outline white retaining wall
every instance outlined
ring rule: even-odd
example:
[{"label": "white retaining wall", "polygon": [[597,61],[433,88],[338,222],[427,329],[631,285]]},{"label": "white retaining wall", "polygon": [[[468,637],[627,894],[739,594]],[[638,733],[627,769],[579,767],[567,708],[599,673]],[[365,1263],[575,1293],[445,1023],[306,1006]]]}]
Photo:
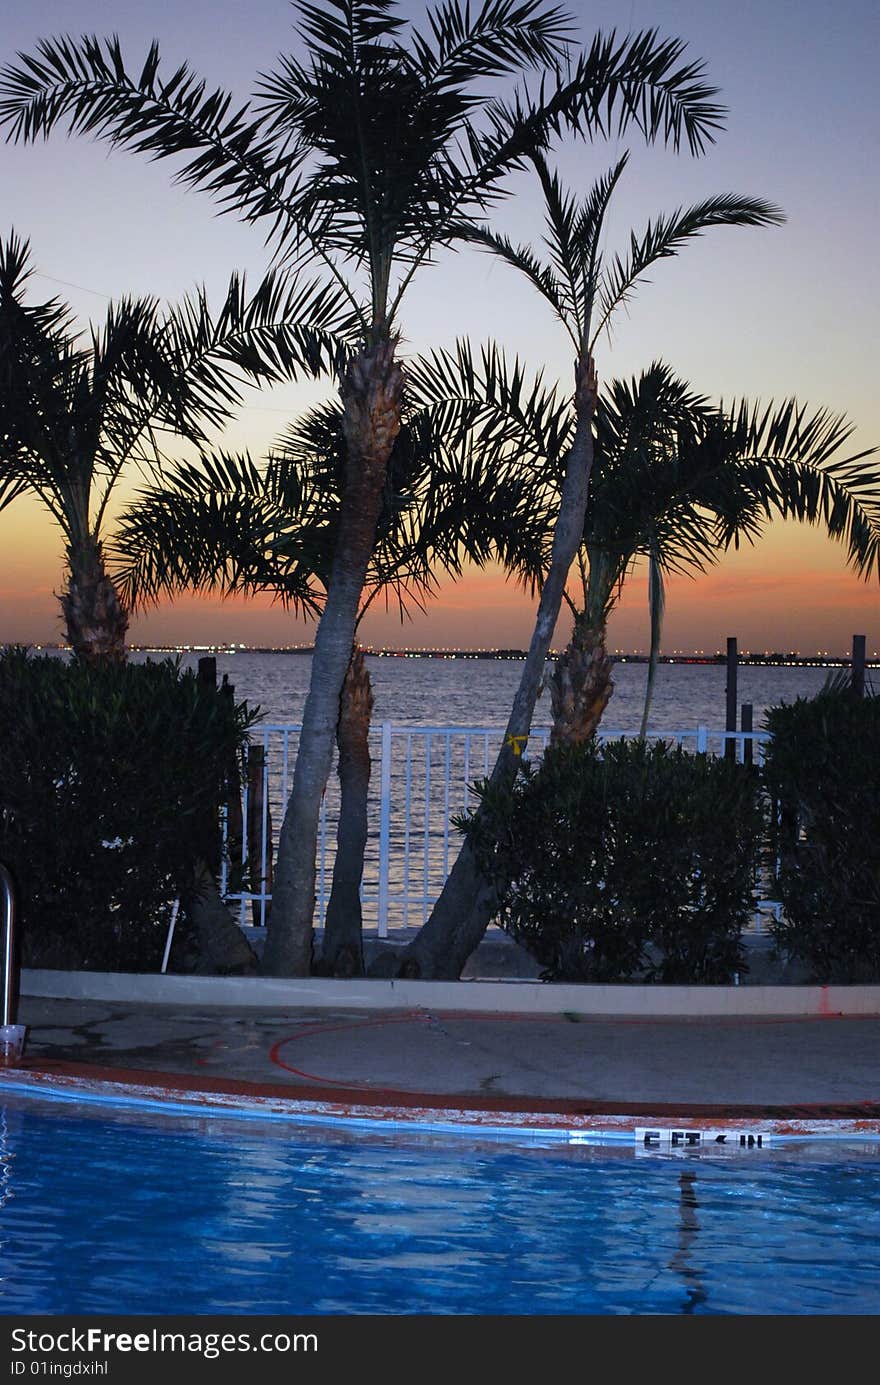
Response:
[{"label": "white retaining wall", "polygon": [[699,986],[555,984],[508,980],[436,981],[360,979],[274,979],[60,971],[24,969],[21,974],[21,994],[30,996],[189,1007],[221,1006],[227,1009],[284,1011],[298,1008],[369,1009],[419,1009],[454,1012],[553,1014],[567,1013],[598,1017],[628,1016],[670,1018],[721,1016],[880,1016],[880,986]]}]

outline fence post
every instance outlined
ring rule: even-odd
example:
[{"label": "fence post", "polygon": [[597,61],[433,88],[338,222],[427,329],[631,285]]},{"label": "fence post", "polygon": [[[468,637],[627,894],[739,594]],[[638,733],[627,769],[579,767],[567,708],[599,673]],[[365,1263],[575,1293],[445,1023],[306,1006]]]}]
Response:
[{"label": "fence post", "polygon": [[[735,733],[737,729],[737,682],[738,660],[737,637],[727,637],[726,720],[725,731]],[[736,739],[729,736],[725,740],[725,748],[724,752],[726,758],[736,758]]]},{"label": "fence post", "polygon": [[200,685],[206,685],[212,687],[216,687],[216,658],[212,656],[207,656],[198,658],[197,680]]},{"label": "fence post", "polygon": [[[237,863],[244,867],[247,857],[248,848],[245,840],[245,813],[251,809],[249,804],[243,805],[242,797],[248,795],[248,781],[243,782],[238,760],[233,759],[228,766],[226,791],[228,810],[228,848],[230,853],[234,853]],[[234,701],[234,686],[229,681],[228,674],[224,673],[218,692],[232,707]],[[199,662],[200,676],[203,663],[213,665],[213,681],[216,686],[216,660],[212,659]],[[244,916],[242,904],[242,922]]]},{"label": "fence post", "polygon": [[381,938],[387,937],[388,923],[390,844],[392,732],[392,723],[384,721],[381,728],[379,864],[377,936]]},{"label": "fence post", "polygon": [[[206,861],[212,872],[219,872],[221,894],[225,894],[229,884],[228,863],[240,863],[243,851],[240,779],[236,765],[232,765],[227,772],[225,786],[221,792],[221,800],[218,805],[221,828],[219,839],[215,838],[213,824],[217,810],[212,810],[206,822]],[[217,689],[217,661],[215,656],[203,656],[198,659],[196,679],[198,688],[232,697],[235,690],[228,684],[228,676],[224,674],[222,687]],[[242,923],[244,920],[244,908],[242,904]]]},{"label": "fence post", "polygon": [[266,790],[267,778],[265,751],[263,745],[249,745],[247,763],[248,783],[247,852],[249,871],[249,883],[251,890],[260,896],[252,901],[252,921],[255,926],[266,926],[270,906],[267,897],[272,894],[273,875],[271,814]]},{"label": "fence post", "polygon": [[[753,733],[753,704],[743,703],[741,709],[741,728],[744,733]],[[743,739],[743,763],[748,764],[753,764],[753,741],[744,734]]]},{"label": "fence post", "polygon": [[697,729],[697,734],[696,749],[698,754],[706,754],[708,750],[708,728],[700,724]]},{"label": "fence post", "polygon": [[864,697],[865,689],[866,641],[866,635],[854,635],[852,641],[851,687],[854,694],[859,697]]}]

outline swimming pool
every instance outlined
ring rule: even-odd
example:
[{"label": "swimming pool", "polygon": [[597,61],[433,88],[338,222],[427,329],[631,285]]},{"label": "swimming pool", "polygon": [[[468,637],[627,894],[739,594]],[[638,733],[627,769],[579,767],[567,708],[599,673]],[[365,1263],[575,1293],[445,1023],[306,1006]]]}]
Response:
[{"label": "swimming pool", "polygon": [[0,1311],[7,1314],[583,1314],[876,1314],[880,1307],[880,1143],[817,1143],[727,1155],[686,1152],[676,1156],[616,1147],[522,1145],[458,1135],[373,1132],[108,1111],[4,1094],[0,1101]]}]

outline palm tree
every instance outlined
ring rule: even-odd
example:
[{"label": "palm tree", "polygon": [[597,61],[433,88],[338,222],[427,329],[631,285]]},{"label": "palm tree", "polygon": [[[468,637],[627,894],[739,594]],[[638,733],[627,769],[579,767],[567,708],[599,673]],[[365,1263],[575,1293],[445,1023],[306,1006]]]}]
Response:
[{"label": "palm tree", "polygon": [[[758,540],[774,516],[824,526],[829,536],[846,544],[848,564],[867,580],[880,572],[880,472],[863,464],[876,448],[845,454],[852,427],[844,417],[786,400],[780,405],[739,401],[725,407],[695,393],[662,362],[656,362],[637,379],[610,383],[596,414],[594,484],[578,561],[579,595],[567,597],[574,619],[573,635],[550,678],[554,741],[580,742],[593,736],[613,692],[612,661],[607,650],[606,625],[637,559],[648,561],[651,647],[641,735],[646,733],[665,605],[666,581],[672,573],[701,573],[733,545]],[[523,571],[535,571],[534,556]]]},{"label": "palm tree", "polygon": [[66,638],[78,659],[124,659],[129,613],[108,570],[104,546],[111,499],[125,469],[154,467],[161,459],[160,439],[167,434],[204,444],[206,427],[224,423],[241,397],[241,383],[318,372],[346,350],[335,334],[342,321],[336,295],[314,285],[291,282],[285,274],[270,273],[249,301],[243,279],[233,275],[221,310],[212,316],[204,290],[173,311],[161,312],[154,299],[126,300],[110,305],[102,328],[92,328],[87,339],[73,329],[73,312],[58,299],[30,305],[24,291],[33,272],[27,243],[12,233],[0,249],[0,504],[10,503],[25,490],[36,495],[61,531],[65,544],[66,573],[61,602]]},{"label": "palm tree", "polygon": [[[483,0],[478,9],[450,0],[429,11],[426,31],[411,27],[405,44],[394,0],[330,0],[324,5],[298,3],[303,58],[288,55],[257,87],[255,103],[236,110],[228,93],[208,90],[185,64],[162,80],[156,44],[135,74],[128,72],[116,41],[58,39],[40,43],[37,53],[6,69],[0,81],[0,119],[13,139],[34,140],[61,123],[157,158],[182,157],[178,180],[213,194],[220,209],[266,224],[279,254],[316,259],[346,295],[358,322],[359,346],[339,378],[347,469],[333,562],[315,646],[291,797],[282,828],[266,964],[274,974],[306,975],[310,960],[319,807],[331,765],[338,709],[391,453],[401,422],[403,376],[397,355],[402,301],[416,271],[475,224],[504,192],[505,177],[566,129],[584,136],[632,127],[699,154],[723,117],[698,63],[681,63],[684,45],[648,31],[624,38],[598,35],[587,52],[571,56],[572,23],[561,9],[538,0]],[[540,74],[534,92],[521,85],[508,100],[485,97],[480,87],[531,71]]]},{"label": "palm tree", "polygon": [[[66,579],[61,601],[66,635],[77,659],[123,660],[130,608],[106,562],[105,545],[110,503],[124,470],[155,467],[161,460],[160,440],[167,432],[197,445],[205,440],[204,428],[224,422],[240,399],[241,384],[322,372],[345,355],[345,310],[340,311],[336,291],[272,271],[248,300],[244,280],[233,274],[220,312],[212,314],[203,290],[174,311],[161,313],[153,299],[110,304],[103,329],[92,328],[87,340],[73,330],[72,311],[57,299],[35,304],[26,301],[25,289],[32,272],[27,244],[13,234],[0,249],[0,509],[26,490],[36,495],[60,529],[65,541]],[[242,949],[241,934],[221,905],[213,877],[204,862],[195,862],[189,909],[199,935],[217,961],[238,966]]]},{"label": "palm tree", "polygon": [[[846,546],[849,565],[867,578],[880,573],[880,472],[863,464],[876,449],[844,454],[853,427],[841,416],[789,400],[782,403],[718,405],[695,393],[657,362],[635,382],[612,382],[599,398],[594,424],[594,461],[590,501],[576,557],[581,593],[564,597],[576,620],[572,638],[550,675],[554,740],[583,740],[593,735],[614,688],[606,642],[606,623],[635,560],[645,555],[653,569],[652,649],[656,652],[663,607],[655,594],[669,572],[699,572],[731,546],[758,537],[772,517],[789,518],[820,525]],[[504,451],[508,467],[529,469],[533,499],[524,506],[539,522],[509,553],[506,566],[529,590],[540,589],[549,565],[575,424],[573,403],[545,389],[540,378],[529,383],[518,361],[511,368],[495,348],[485,348],[478,366],[463,342],[455,353],[436,353],[414,384],[438,394],[444,381],[448,397],[482,402],[489,420],[483,434],[491,452]],[[435,974],[454,975],[465,959],[474,930],[433,937]],[[401,974],[424,974],[419,935],[400,961]],[[477,907],[492,907],[488,887]]]},{"label": "palm tree", "polygon": [[[677,253],[684,244],[714,226],[766,226],[780,223],[782,212],[762,200],[729,195],[717,196],[649,223],[641,237],[631,236],[628,256],[604,263],[600,247],[608,206],[629,158],[625,153],[581,202],[565,191],[540,152],[531,157],[544,194],[547,256],[543,261],[533,250],[483,228],[469,228],[465,237],[510,264],[541,294],[566,332],[574,350],[575,391],[566,415],[554,412],[538,384],[530,397],[525,399],[518,365],[510,376],[495,352],[484,353],[482,367],[476,368],[464,343],[454,355],[439,352],[423,375],[422,388],[437,397],[444,388],[458,398],[496,403],[510,424],[522,420],[523,407],[534,415],[520,436],[524,463],[541,455],[540,439],[547,433],[564,448],[559,456],[559,490],[552,506],[552,523],[540,573],[530,574],[541,592],[534,630],[501,749],[490,778],[494,787],[512,786],[527,739],[570,569],[581,543],[594,455],[593,426],[598,391],[593,354],[599,336],[650,266]],[[496,887],[483,877],[473,847],[466,839],[430,917],[406,952],[406,971],[423,976],[456,976],[485,931],[496,907]],[[480,445],[498,447],[499,425],[491,421]]]},{"label": "palm tree", "polygon": [[[122,516],[112,552],[125,600],[135,609],[187,590],[273,594],[283,605],[317,617],[325,600],[339,520],[345,452],[340,408],[331,404],[312,411],[286,432],[266,463],[259,466],[247,456],[214,455],[167,469],[161,481],[142,491]],[[444,411],[405,409],[402,425],[393,445],[377,535],[358,616],[358,626],[377,597],[395,600],[402,620],[414,604],[421,609],[437,585],[438,572],[457,577],[465,560],[480,565],[498,555],[509,562],[536,523],[529,489],[517,478],[471,454],[466,426],[451,427]],[[355,641],[340,699],[336,733],[340,795],[336,853],[319,969],[329,975],[364,973],[360,888],[368,829],[367,811],[371,766],[369,732],[374,695],[362,648]]]}]

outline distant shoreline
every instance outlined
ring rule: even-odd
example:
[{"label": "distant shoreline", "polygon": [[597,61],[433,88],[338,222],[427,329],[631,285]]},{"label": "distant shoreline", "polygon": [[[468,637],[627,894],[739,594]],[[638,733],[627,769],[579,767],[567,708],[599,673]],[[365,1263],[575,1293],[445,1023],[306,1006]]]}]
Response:
[{"label": "distant shoreline", "polygon": [[[132,644],[128,647],[131,653],[173,654],[197,654],[201,656],[226,656],[242,654],[310,655],[314,646],[171,645],[151,645]],[[455,660],[525,661],[526,651],[514,648],[491,650],[394,649],[365,647],[366,655],[379,658],[415,658]],[[741,666],[851,668],[851,658],[847,656],[802,656],[795,653],[741,653],[737,659]],[[683,654],[659,655],[659,664],[699,666],[723,666],[727,663],[726,655],[720,652],[713,655]],[[649,662],[648,656],[640,653],[616,652],[611,656],[614,662],[644,664]],[[32,650],[47,652],[65,651],[67,645],[46,643],[26,646]],[[880,668],[880,658],[867,658],[864,665],[869,668]],[[555,658],[560,651],[551,651],[549,657]]]}]

